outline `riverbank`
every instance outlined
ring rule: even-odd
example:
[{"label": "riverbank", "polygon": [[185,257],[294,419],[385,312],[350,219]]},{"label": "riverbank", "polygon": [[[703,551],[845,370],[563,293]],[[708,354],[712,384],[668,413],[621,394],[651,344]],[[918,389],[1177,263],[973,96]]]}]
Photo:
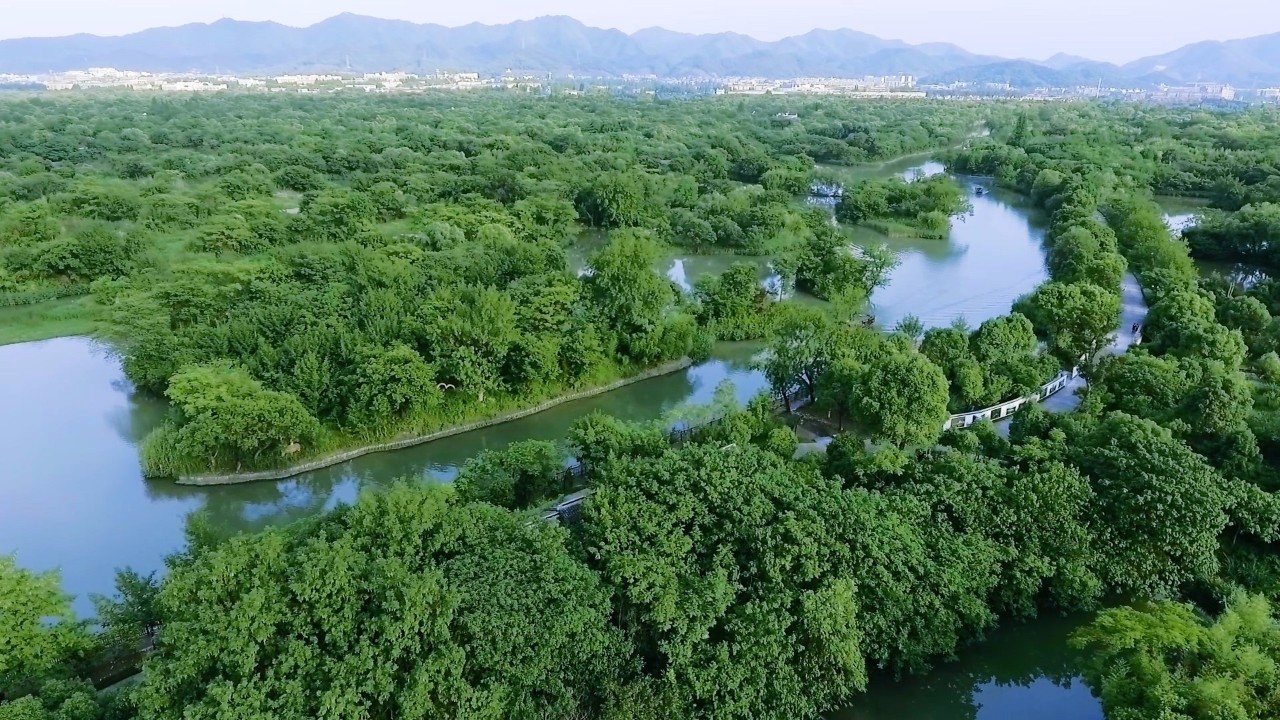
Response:
[{"label": "riverbank", "polygon": [[371,444],[330,454],[285,468],[268,470],[219,474],[195,474],[178,476],[177,483],[183,485],[212,486],[285,479],[345,462],[367,455],[398,450],[529,417],[565,403],[607,393],[635,383],[687,369],[693,364],[691,359],[686,357],[604,385],[556,397],[531,407],[444,429],[432,433],[401,438],[387,442]]},{"label": "riverbank", "polygon": [[72,336],[88,335],[93,331],[95,311],[92,299],[87,294],[71,297],[55,299],[32,304],[0,307],[0,346]]}]

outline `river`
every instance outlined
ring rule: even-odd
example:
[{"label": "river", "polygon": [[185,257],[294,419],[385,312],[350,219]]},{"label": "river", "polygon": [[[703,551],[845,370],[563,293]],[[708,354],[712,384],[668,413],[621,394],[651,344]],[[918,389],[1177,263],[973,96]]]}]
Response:
[{"label": "river", "polygon": [[182,547],[184,517],[193,510],[207,511],[216,528],[227,533],[255,529],[328,510],[355,499],[362,488],[382,486],[401,478],[452,481],[463,462],[485,449],[500,448],[520,439],[562,440],[575,420],[597,410],[629,420],[653,420],[685,403],[709,403],[719,383],[730,380],[741,403],[768,387],[762,375],[750,366],[758,345],[721,343],[710,361],[677,373],[640,382],[603,395],[567,403],[531,417],[399,451],[375,454],[282,481],[201,488],[142,478],[136,445],[163,418],[164,404],[133,393],[117,361],[92,341],[82,338],[63,338],[0,347],[0,430],[0,457],[6,458],[0,515],[0,553],[16,552],[21,565],[39,570],[61,568],[64,588],[76,596],[76,610],[88,616],[93,610],[87,594],[111,592],[115,568],[127,565],[145,571],[161,568],[163,556]]},{"label": "river", "polygon": [[[881,328],[890,329],[907,314],[919,317],[926,327],[946,326],[961,317],[974,328],[985,320],[1007,314],[1015,300],[1048,279],[1044,258],[1043,242],[1047,227],[1047,216],[1026,198],[1013,192],[995,188],[991,179],[962,176],[956,179],[967,189],[973,212],[953,220],[948,240],[893,238],[863,227],[846,228],[855,243],[863,245],[886,245],[900,260],[887,285],[874,291],[869,310]],[[655,268],[687,292],[699,276],[720,274],[734,262],[751,262],[757,266],[762,286],[774,291],[778,280],[770,265],[771,258],[722,254],[702,254],[677,248],[660,258]],[[945,172],[945,166],[920,154],[890,162],[846,168],[819,166],[847,183],[878,177],[924,178]],[[570,253],[570,263],[581,270],[591,251],[604,242],[605,236],[595,231],[585,233]],[[834,208],[835,198],[809,197],[809,203]]]},{"label": "river", "polygon": [[[523,439],[561,440],[574,420],[597,410],[635,421],[659,418],[684,403],[707,403],[723,380],[733,382],[738,400],[745,401],[768,385],[750,363],[759,346],[721,343],[710,361],[674,374],[634,384],[607,394],[562,405],[536,416],[396,452],[376,454],[283,481],[203,488],[143,479],[138,465],[137,444],[164,414],[163,403],[134,394],[115,359],[87,338],[63,338],[0,347],[0,455],[6,468],[0,475],[0,553],[15,552],[21,565],[37,570],[58,569],[80,615],[92,615],[90,593],[111,593],[115,567],[131,566],[144,572],[163,568],[163,557],[183,546],[185,517],[194,510],[206,512],[214,527],[224,533],[258,529],[323,512],[353,500],[363,488],[383,486],[399,478],[450,481],[467,457]],[[873,312],[886,328],[910,312],[929,325],[944,325],[961,316],[972,325],[1007,312],[1013,300],[1046,279],[1042,248],[1045,219],[1022,198],[999,191],[976,195],[981,179],[960,178],[970,190],[974,213],[954,221],[950,240],[896,240],[856,229],[852,234],[858,242],[887,243],[901,258],[889,284],[872,295]],[[1026,677],[1036,702],[1049,707],[1070,706],[1080,689],[1063,689],[1039,678],[1057,678],[999,645],[984,644],[927,677],[896,684],[877,679],[873,691],[840,720],[891,718],[972,718],[974,714],[945,714],[952,705],[960,712],[964,686],[978,688],[968,695],[990,705],[1005,694],[1005,673],[977,682],[983,663],[1000,663],[1003,656]],[[698,275],[718,272],[739,258],[674,252],[658,268],[686,290]],[[852,177],[941,173],[943,166],[916,158],[850,171]],[[1042,621],[1018,630],[998,631],[993,640],[1012,632],[1009,648],[1061,645],[1051,623],[1040,636]],[[986,720],[1066,717],[1008,710],[976,716]],[[770,275],[767,259],[756,259],[765,283]],[[935,697],[934,706],[917,706],[923,697]],[[949,696],[927,687],[955,687]]]}]

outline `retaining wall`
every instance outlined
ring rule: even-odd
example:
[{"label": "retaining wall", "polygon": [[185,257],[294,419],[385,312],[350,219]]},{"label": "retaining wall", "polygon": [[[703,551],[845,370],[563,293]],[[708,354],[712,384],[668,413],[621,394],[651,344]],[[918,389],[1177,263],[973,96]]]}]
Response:
[{"label": "retaining wall", "polygon": [[178,478],[177,484],[204,486],[222,485],[271,480],[279,480],[345,462],[365,455],[402,449],[512,421],[536,414],[561,404],[606,393],[634,383],[686,369],[693,363],[688,357],[647,370],[639,374],[601,386],[557,397],[534,406],[495,417],[444,429],[430,434],[407,437],[331,454],[285,468],[238,473],[185,475]]}]

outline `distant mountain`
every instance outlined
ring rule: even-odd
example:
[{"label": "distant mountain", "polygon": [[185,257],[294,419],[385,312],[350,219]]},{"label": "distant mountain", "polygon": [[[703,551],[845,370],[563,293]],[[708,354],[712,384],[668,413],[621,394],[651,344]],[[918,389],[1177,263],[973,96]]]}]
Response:
[{"label": "distant mountain", "polygon": [[499,25],[472,24],[455,28],[343,14],[303,29],[270,22],[229,21],[152,29],[115,38],[85,35],[0,41],[0,72],[41,73],[102,66],[158,72],[271,72],[335,70],[376,71],[392,70],[425,71],[443,69],[497,72],[507,69],[605,75],[631,74],[782,77],[800,75],[929,74],[999,59],[974,54],[947,43],[910,44],[849,30],[818,30],[770,43],[734,33],[696,35],[651,28],[628,35],[616,30],[591,28],[569,17],[553,16]]},{"label": "distant mountain", "polygon": [[1059,70],[1074,65],[1092,62],[1090,59],[1080,56],[1059,52],[1040,63],[1041,64],[1052,69]]},{"label": "distant mountain", "polygon": [[1240,85],[1280,85],[1280,34],[1233,41],[1200,43],[1120,67],[1060,53],[1040,62],[977,55],[950,43],[911,44],[851,30],[816,30],[770,43],[735,33],[695,35],[651,27],[629,35],[618,30],[591,28],[569,17],[551,16],[499,25],[472,24],[456,28],[343,14],[302,29],[271,22],[222,21],[148,30],[116,38],[85,35],[0,41],[0,72],[31,74],[97,67],[163,72],[279,73],[345,70],[430,72],[438,69],[500,72],[507,69],[587,75],[730,76],[792,77],[909,74],[935,82],[1007,82],[1018,88],[1090,85],[1099,82],[1139,86],[1156,82],[1222,81]]},{"label": "distant mountain", "polygon": [[1280,86],[1280,32],[1251,38],[1221,42],[1211,41],[1192,44],[1166,54],[1141,59],[1122,66],[1126,74],[1135,77],[1157,73],[1182,82],[1225,82],[1241,86]]},{"label": "distant mountain", "polygon": [[1072,87],[1098,83],[1115,87],[1149,87],[1161,84],[1178,84],[1196,82],[1220,82],[1242,87],[1280,87],[1280,33],[1222,42],[1214,41],[1192,44],[1166,54],[1141,59],[1121,66],[1085,60],[1074,56],[1058,54],[1041,63],[1025,61],[1008,61],[959,67],[923,78],[923,82],[949,83],[954,82],[1008,82],[1015,87]]},{"label": "distant mountain", "polygon": [[1013,60],[968,67],[924,77],[920,82],[932,84],[950,84],[955,82],[1008,84],[1015,89],[1040,88],[1070,88],[1095,85],[1101,81],[1106,86],[1129,85],[1128,79],[1122,78],[1119,68],[1111,64],[1086,61],[1058,68],[1024,60]]}]

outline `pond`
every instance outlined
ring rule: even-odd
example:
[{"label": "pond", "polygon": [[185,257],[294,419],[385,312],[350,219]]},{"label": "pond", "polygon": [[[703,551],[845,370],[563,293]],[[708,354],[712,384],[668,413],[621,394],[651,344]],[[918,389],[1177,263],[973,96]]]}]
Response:
[{"label": "pond", "polygon": [[[1216,274],[1232,280],[1246,288],[1270,277],[1271,273],[1268,269],[1253,264],[1216,260],[1194,259],[1195,264],[1201,276],[1205,277]],[[1156,199],[1162,210],[1166,224],[1175,235],[1179,235],[1184,231],[1197,223],[1199,214],[1208,207],[1207,201],[1193,199],[1159,196]]]},{"label": "pond", "polygon": [[872,675],[867,694],[856,701],[849,708],[827,715],[828,720],[1103,720],[1100,702],[1079,676],[1080,656],[1067,642],[1069,635],[1090,619],[1082,616],[1062,617],[1046,616],[1025,624],[993,630],[981,644],[960,651],[958,660],[940,665],[927,675],[900,680]]},{"label": "pond", "polygon": [[1194,225],[1197,221],[1197,216],[1209,206],[1207,201],[1190,198],[1184,198],[1169,196],[1156,196],[1156,202],[1160,206],[1166,224],[1175,235],[1180,235],[1182,231]]},{"label": "pond", "polygon": [[[984,321],[1008,313],[1014,301],[1047,280],[1043,244],[1047,226],[1046,218],[1028,199],[1008,191],[995,189],[991,180],[961,176],[956,179],[968,190],[973,213],[954,219],[948,240],[901,239],[889,238],[865,229],[854,229],[853,236],[858,244],[886,244],[900,258],[887,286],[873,292],[870,311],[881,327],[890,328],[909,313],[917,316],[926,327],[944,326],[961,317],[973,328]],[[942,173],[941,164],[928,163],[905,172]]]}]

